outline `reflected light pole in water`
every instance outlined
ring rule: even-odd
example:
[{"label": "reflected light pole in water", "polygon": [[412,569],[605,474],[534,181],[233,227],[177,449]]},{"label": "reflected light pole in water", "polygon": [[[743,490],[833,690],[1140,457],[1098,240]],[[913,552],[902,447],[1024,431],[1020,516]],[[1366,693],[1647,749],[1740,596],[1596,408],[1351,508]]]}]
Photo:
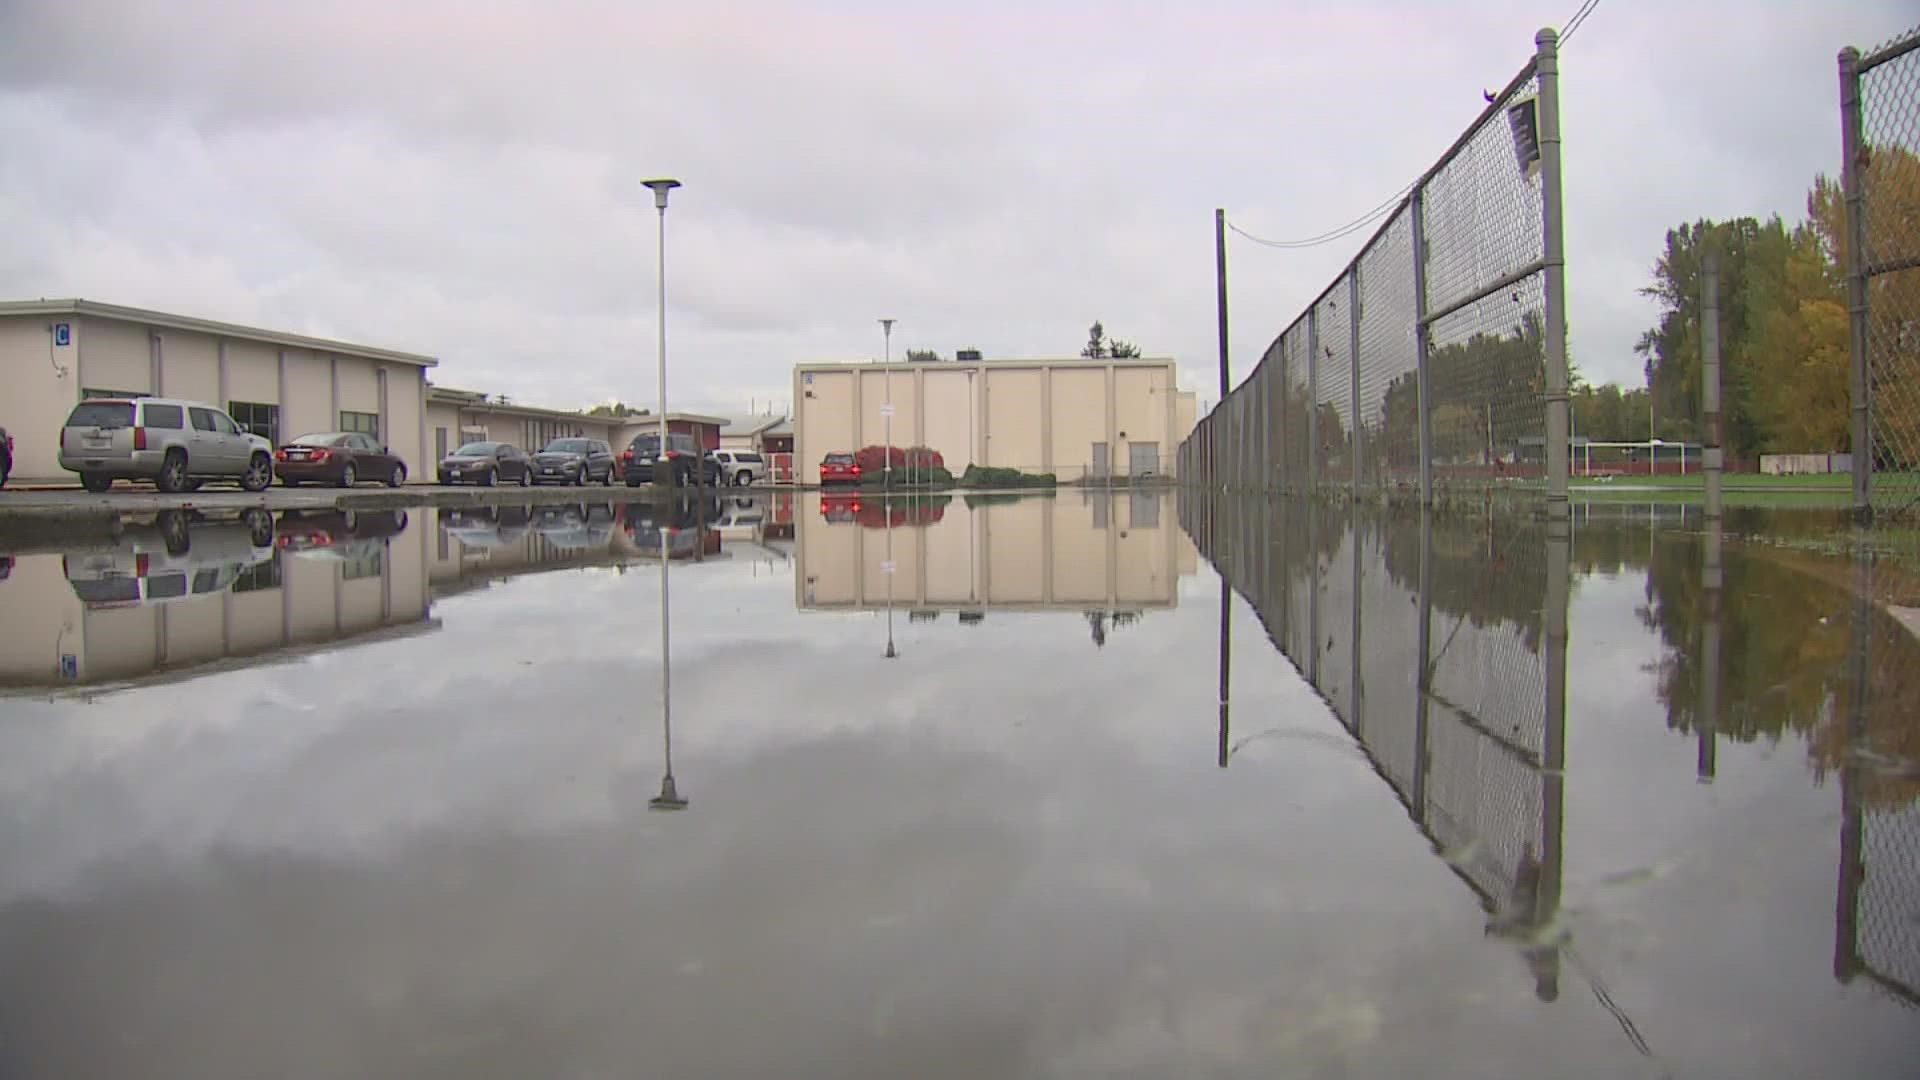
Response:
[{"label": "reflected light pole in water", "polygon": [[686,809],[689,801],[678,793],[672,767],[671,744],[670,623],[669,581],[669,533],[663,521],[658,533],[661,565],[660,597],[662,638],[661,645],[661,707],[664,747],[664,773],[659,796],[649,800],[649,809],[669,811]]},{"label": "reflected light pole in water", "polygon": [[890,659],[898,658],[893,635],[893,600],[895,567],[892,538],[890,495],[883,494],[883,511],[886,516],[886,558],[882,568],[887,584],[886,618],[887,630],[887,642],[884,658]]}]

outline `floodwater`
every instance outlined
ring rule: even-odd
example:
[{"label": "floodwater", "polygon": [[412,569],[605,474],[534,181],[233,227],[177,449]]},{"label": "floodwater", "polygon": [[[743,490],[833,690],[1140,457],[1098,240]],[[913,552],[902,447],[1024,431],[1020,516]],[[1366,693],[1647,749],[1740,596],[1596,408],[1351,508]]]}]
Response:
[{"label": "floodwater", "polygon": [[1067,493],[1016,499],[741,498],[661,509],[645,504],[153,521],[117,538],[0,556],[0,1076],[1037,1076],[1913,1076],[1920,1066],[1920,642],[1899,609],[1855,601],[1854,564],[1804,545],[1717,536],[1679,508],[1581,507],[1569,534],[1519,518],[1362,513],[1334,507]]}]

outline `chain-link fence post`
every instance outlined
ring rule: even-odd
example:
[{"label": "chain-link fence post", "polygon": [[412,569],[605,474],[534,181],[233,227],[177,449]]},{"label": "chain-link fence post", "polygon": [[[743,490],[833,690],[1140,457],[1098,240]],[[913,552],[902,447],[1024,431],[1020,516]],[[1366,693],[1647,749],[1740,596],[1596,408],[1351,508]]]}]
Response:
[{"label": "chain-link fence post", "polygon": [[1545,362],[1547,511],[1550,520],[1565,520],[1569,515],[1569,375],[1567,366],[1561,151],[1558,99],[1557,31],[1546,27],[1536,35],[1538,92],[1537,138],[1541,165],[1545,333]]},{"label": "chain-link fence post", "polygon": [[1307,430],[1307,461],[1308,491],[1310,495],[1318,495],[1320,465],[1319,420],[1319,400],[1320,358],[1317,304],[1308,312],[1308,346],[1307,350],[1308,384],[1306,403],[1308,411]]},{"label": "chain-link fence post", "polygon": [[1360,373],[1361,339],[1360,262],[1356,260],[1348,272],[1350,388],[1348,400],[1350,411],[1346,426],[1348,430],[1349,482],[1350,497],[1357,499],[1360,493],[1363,423],[1360,413],[1361,403]]},{"label": "chain-link fence post", "polygon": [[[1539,772],[1541,789],[1540,873],[1533,914],[1534,928],[1543,930],[1558,914],[1562,888],[1563,868],[1566,700],[1569,635],[1571,520],[1569,515],[1547,519],[1544,682],[1546,697]],[[1556,946],[1547,944],[1529,958],[1535,972],[1537,997],[1550,1001],[1558,997],[1559,953]]]},{"label": "chain-link fence post", "polygon": [[[1433,482],[1432,381],[1429,363],[1430,335],[1426,320],[1427,307],[1425,266],[1427,255],[1424,213],[1424,185],[1416,186],[1411,198],[1412,259],[1415,300],[1415,337],[1416,353],[1418,474],[1420,506],[1427,507],[1433,505]],[[1423,518],[1423,534],[1428,530]]]},{"label": "chain-link fence post", "polygon": [[1703,258],[1701,315],[1703,448],[1702,462],[1706,492],[1706,514],[1710,528],[1717,528],[1722,512],[1722,443],[1719,284],[1720,261],[1718,248],[1710,238]]},{"label": "chain-link fence post", "polygon": [[1854,518],[1864,523],[1872,518],[1870,482],[1874,453],[1871,425],[1871,402],[1867,352],[1869,323],[1865,243],[1865,204],[1862,172],[1862,107],[1860,95],[1859,50],[1848,46],[1839,53],[1842,142],[1842,188],[1845,207],[1845,266],[1850,338],[1849,376],[1852,417],[1852,489]]},{"label": "chain-link fence post", "polygon": [[1427,823],[1427,781],[1429,762],[1429,726],[1431,702],[1433,660],[1431,631],[1432,625],[1433,561],[1432,507],[1423,503],[1420,509],[1419,536],[1418,626],[1417,631],[1418,666],[1416,684],[1415,749],[1410,786],[1410,803],[1414,808],[1415,820],[1424,827]]}]

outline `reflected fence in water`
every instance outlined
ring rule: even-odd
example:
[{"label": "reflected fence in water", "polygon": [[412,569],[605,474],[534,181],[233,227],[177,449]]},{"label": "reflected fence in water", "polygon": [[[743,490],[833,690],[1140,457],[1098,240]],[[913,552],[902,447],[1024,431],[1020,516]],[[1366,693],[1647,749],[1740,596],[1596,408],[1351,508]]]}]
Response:
[{"label": "reflected fence in water", "polygon": [[[1920,639],[1870,598],[1871,565],[1855,564],[1861,582],[1848,591],[1833,560],[1763,549],[1726,560],[1723,532],[1758,527],[1745,513],[1726,524],[1686,506],[1582,506],[1565,527],[1531,514],[1447,514],[1307,500],[1213,500],[1187,495],[1177,513],[1199,549],[1358,743],[1418,827],[1489,912],[1488,931],[1517,942],[1545,999],[1556,996],[1562,957],[1580,963],[1561,927],[1568,617],[1573,574],[1645,573],[1647,599],[1639,617],[1661,640],[1665,654],[1655,672],[1667,728],[1692,740],[1698,779],[1715,781],[1721,745],[1800,736],[1815,780],[1837,779],[1842,824],[1835,912],[1835,978],[1866,981],[1909,1006],[1920,1006],[1920,925],[1911,905],[1920,892],[1920,729],[1910,705],[1920,698]],[[1231,755],[1222,621],[1221,764]],[[1812,631],[1780,634],[1783,621]]]},{"label": "reflected fence in water", "polygon": [[1308,500],[1290,503],[1252,501],[1223,514],[1204,501],[1182,498],[1179,516],[1198,546],[1360,745],[1412,819],[1489,912],[1488,931],[1517,942],[1546,1001],[1559,994],[1560,942],[1557,927],[1561,886],[1568,533],[1531,520],[1500,516],[1436,519],[1431,514],[1378,512]]}]

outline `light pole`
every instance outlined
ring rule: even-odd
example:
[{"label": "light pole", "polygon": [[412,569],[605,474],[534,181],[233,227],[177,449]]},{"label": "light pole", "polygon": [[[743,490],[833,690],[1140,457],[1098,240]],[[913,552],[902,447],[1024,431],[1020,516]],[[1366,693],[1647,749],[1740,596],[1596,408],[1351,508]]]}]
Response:
[{"label": "light pole", "polygon": [[883,328],[884,349],[883,368],[884,392],[883,417],[884,439],[886,446],[886,455],[883,467],[883,488],[890,491],[891,483],[891,439],[890,430],[893,408],[891,400],[890,336],[892,326],[897,320],[893,318],[882,318],[878,320]]},{"label": "light pole", "polygon": [[[659,414],[659,444],[655,456],[654,481],[659,482],[659,465],[668,463],[669,437],[666,367],[666,308],[665,217],[670,191],[682,185],[678,180],[667,178],[660,178],[642,182],[653,192],[658,218],[657,393]],[[669,466],[668,473],[670,478],[676,477]]]}]

